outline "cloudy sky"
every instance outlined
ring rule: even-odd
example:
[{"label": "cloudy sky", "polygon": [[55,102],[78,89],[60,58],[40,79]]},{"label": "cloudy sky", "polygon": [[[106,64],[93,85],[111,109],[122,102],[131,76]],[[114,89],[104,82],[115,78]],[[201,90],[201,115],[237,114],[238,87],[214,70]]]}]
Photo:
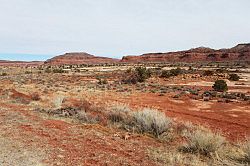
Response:
[{"label": "cloudy sky", "polygon": [[205,46],[214,48],[231,47],[239,43],[243,43],[250,42],[250,0],[0,0],[0,59],[41,60],[52,56],[69,52],[82,51],[101,56],[118,57],[125,55],[135,55],[150,52],[163,52],[187,49],[200,46]]}]

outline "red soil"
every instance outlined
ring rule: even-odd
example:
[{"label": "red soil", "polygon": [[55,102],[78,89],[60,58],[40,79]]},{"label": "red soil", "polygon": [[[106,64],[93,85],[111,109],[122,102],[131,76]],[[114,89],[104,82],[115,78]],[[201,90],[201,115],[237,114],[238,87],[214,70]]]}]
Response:
[{"label": "red soil", "polygon": [[[128,165],[157,165],[148,158],[146,153],[148,148],[160,146],[160,143],[152,138],[140,135],[132,134],[128,141],[123,139],[124,132],[116,129],[108,128],[98,125],[81,125],[72,123],[68,123],[61,120],[52,120],[44,119],[38,112],[28,111],[28,107],[23,107],[13,104],[0,103],[2,109],[0,115],[0,119],[1,123],[0,127],[0,131],[4,132],[4,136],[10,138],[14,141],[23,142],[28,147],[38,148],[44,150],[50,156],[42,162],[52,165],[69,165],[67,166],[76,165],[119,165],[123,164]],[[18,120],[19,118],[25,120],[24,122]],[[14,119],[8,117],[15,115]]]},{"label": "red soil", "polygon": [[[178,100],[184,102],[177,102],[169,96],[160,96],[156,94],[148,93],[140,93],[133,95],[125,97],[121,95],[113,93],[107,93],[104,95],[99,95],[97,99],[95,96],[91,101],[98,100],[101,104],[103,101],[110,102],[115,102],[128,103],[132,107],[136,108],[141,107],[148,107],[158,109],[165,112],[167,116],[169,116],[176,119],[177,123],[180,120],[185,122],[189,121],[195,124],[199,124],[207,126],[214,130],[222,132],[224,136],[231,140],[243,139],[247,136],[250,136],[250,105],[246,103],[220,103],[216,101],[212,101],[211,108],[203,108],[197,111],[192,109],[198,107],[188,97]],[[240,107],[241,108],[238,112],[236,109]]]}]

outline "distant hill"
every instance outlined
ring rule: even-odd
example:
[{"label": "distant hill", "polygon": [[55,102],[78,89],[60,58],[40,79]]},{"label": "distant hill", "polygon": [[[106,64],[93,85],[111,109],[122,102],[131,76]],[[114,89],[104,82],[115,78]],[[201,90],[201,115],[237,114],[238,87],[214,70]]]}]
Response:
[{"label": "distant hill", "polygon": [[0,60],[0,66],[36,66],[45,64],[46,65],[57,65],[70,64],[68,65],[75,64],[102,64],[109,63],[107,64],[114,63],[144,63],[167,62],[216,62],[239,61],[250,61],[250,42],[245,44],[239,44],[233,48],[227,49],[221,49],[217,50],[205,47],[199,47],[184,51],[171,52],[163,53],[149,53],[138,56],[124,56],[121,60],[112,58],[96,56],[83,52],[67,53],[63,55],[56,56],[43,62],[39,61],[28,62],[18,61],[10,61]]},{"label": "distant hill", "polygon": [[26,67],[24,66],[29,66],[33,67],[31,66],[37,66],[42,65],[45,63],[42,61],[32,61],[28,62],[24,61],[14,61],[0,60],[0,66],[19,66]]},{"label": "distant hill", "polygon": [[104,57],[95,56],[84,52],[79,52],[77,53],[67,53],[63,55],[60,55],[46,61],[45,60],[45,64],[50,65],[54,65],[71,64],[97,64],[112,63],[116,63],[120,61],[117,59],[110,58]]},{"label": "distant hill", "polygon": [[200,47],[184,51],[171,52],[165,53],[151,53],[145,54],[138,56],[124,56],[121,61],[122,62],[130,63],[157,62],[203,62],[218,61],[222,62],[223,61],[250,61],[250,43],[246,44],[240,44],[232,48],[228,49],[224,49],[216,50],[209,48],[204,47]]}]

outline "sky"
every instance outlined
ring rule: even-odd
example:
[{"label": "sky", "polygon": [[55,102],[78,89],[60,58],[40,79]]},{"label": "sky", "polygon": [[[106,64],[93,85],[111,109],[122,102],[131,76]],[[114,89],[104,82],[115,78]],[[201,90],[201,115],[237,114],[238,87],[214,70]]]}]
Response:
[{"label": "sky", "polygon": [[232,47],[239,43],[250,43],[250,0],[0,0],[0,59],[19,60],[44,60],[57,55],[63,54],[66,52],[87,52],[94,55],[120,58],[125,55],[138,55],[151,52],[163,52],[183,50],[201,46],[210,47],[215,49]]}]

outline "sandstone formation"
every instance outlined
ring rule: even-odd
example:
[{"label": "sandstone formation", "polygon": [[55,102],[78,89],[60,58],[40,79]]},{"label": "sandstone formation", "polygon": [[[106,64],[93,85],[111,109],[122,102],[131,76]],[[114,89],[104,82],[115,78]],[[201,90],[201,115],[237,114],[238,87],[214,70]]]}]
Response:
[{"label": "sandstone formation", "polygon": [[221,61],[250,61],[250,43],[248,44],[240,44],[230,49],[224,49],[216,50],[208,48],[202,47],[192,49],[185,51],[172,52],[164,53],[153,53],[145,54],[138,56],[124,56],[121,61],[121,62],[130,63],[138,63],[149,62],[147,63],[156,62],[200,62]]},{"label": "sandstone formation", "polygon": [[67,53],[63,55],[60,55],[46,61],[45,60],[45,64],[50,65],[55,65],[72,64],[100,64],[111,63],[115,63],[119,61],[118,59],[109,58],[105,57],[100,57],[88,54],[89,53],[80,52],[78,53]]}]

